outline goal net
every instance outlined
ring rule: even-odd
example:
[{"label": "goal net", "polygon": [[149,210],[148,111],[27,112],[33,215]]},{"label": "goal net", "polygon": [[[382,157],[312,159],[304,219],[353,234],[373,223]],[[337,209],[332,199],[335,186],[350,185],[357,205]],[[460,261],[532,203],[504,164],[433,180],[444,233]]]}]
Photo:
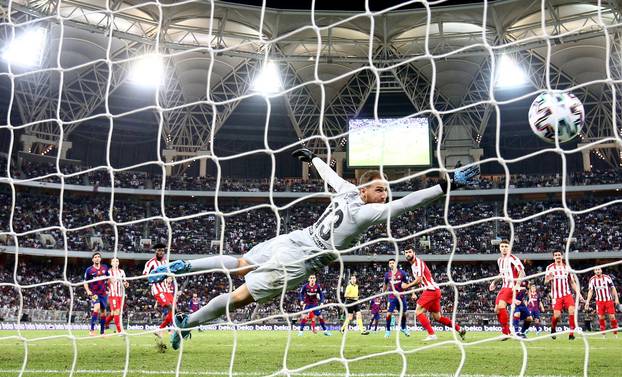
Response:
[{"label": "goal net", "polygon": [[[551,304],[546,267],[554,250],[561,251],[584,296],[595,267],[619,273],[620,228],[619,167],[622,163],[618,90],[621,78],[620,9],[610,3],[498,1],[456,5],[452,2],[407,1],[381,8],[367,0],[359,10],[323,11],[312,1],[308,9],[288,10],[213,1],[153,2],[119,1],[16,1],[0,4],[2,49],[0,151],[3,215],[1,223],[0,318],[0,343],[10,350],[6,359],[0,355],[0,375],[262,375],[357,376],[542,375],[592,374],[592,357],[606,365],[608,354],[592,344],[605,333],[580,331],[593,312],[584,313],[583,297],[573,290],[576,343],[561,364],[551,365],[534,354],[567,348],[549,342]],[[327,297],[320,305],[331,338],[296,338],[302,319],[317,309],[302,309],[297,291],[285,289],[271,301],[228,311],[221,319],[206,324],[177,350],[157,355],[145,339],[160,332],[161,314],[141,269],[158,242],[166,244],[166,260],[192,259],[209,255],[242,255],[260,242],[313,225],[339,194],[318,176],[313,164],[300,164],[289,155],[300,146],[309,149],[350,182],[368,168],[378,168],[390,177],[389,202],[435,184],[461,166],[479,165],[484,173],[477,185],[451,191],[438,202],[419,207],[374,226],[350,249],[321,251],[336,260],[314,272]],[[355,317],[343,335],[339,333],[347,309],[343,293],[351,276],[359,276],[359,305],[365,316],[378,298],[382,309],[378,328],[385,332],[385,311],[392,291],[383,289],[389,258],[396,258],[404,271],[413,274],[402,253],[413,246],[429,267],[442,292],[442,309],[453,323],[461,322],[469,332],[465,341],[451,327],[435,324],[440,340],[423,344],[424,331],[413,310],[424,288],[411,287],[406,303],[397,306],[389,340],[375,333],[360,340]],[[547,306],[542,332],[523,340],[513,331],[505,344],[494,312],[496,292],[488,289],[499,273],[496,260],[500,240],[506,237],[526,262],[524,282],[534,283]],[[92,311],[83,284],[106,280],[83,278],[93,252],[101,252],[105,262],[118,257],[128,276],[127,307],[120,310],[124,332],[109,338],[87,336]],[[586,120],[576,141],[546,145],[530,133],[527,114],[532,99],[546,91],[575,94],[586,108]],[[173,314],[188,312],[195,292],[201,305],[220,294],[232,292],[245,281],[229,268],[179,274],[170,281],[174,295]],[[429,126],[429,143],[404,139],[411,121]],[[573,330],[564,311],[557,335],[565,339]],[[351,128],[375,126],[361,140],[351,138]],[[545,176],[518,175],[537,166],[550,173]],[[593,168],[607,169],[608,175],[572,173]],[[400,317],[406,317],[410,338],[400,333]],[[389,127],[402,126],[389,145]],[[518,313],[510,301],[508,322]],[[514,360],[510,369],[498,362],[503,358]],[[354,152],[362,155],[358,169],[354,168]],[[423,164],[402,160],[414,156]],[[608,322],[607,334],[618,330]]]}]

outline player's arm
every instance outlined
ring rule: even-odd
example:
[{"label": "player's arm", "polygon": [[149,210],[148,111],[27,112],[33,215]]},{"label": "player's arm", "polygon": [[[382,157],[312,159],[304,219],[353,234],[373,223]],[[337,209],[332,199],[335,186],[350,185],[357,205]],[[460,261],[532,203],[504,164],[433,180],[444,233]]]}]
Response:
[{"label": "player's arm", "polygon": [[592,298],[593,294],[593,289],[590,285],[584,307],[584,309],[587,311],[589,307],[589,304]]},{"label": "player's arm", "polygon": [[496,287],[496,283],[500,280],[502,279],[501,275],[497,275],[491,282],[489,286],[489,290],[492,291],[494,291]]},{"label": "player's arm", "polygon": [[444,192],[439,185],[410,193],[404,197],[385,204],[369,204],[362,206],[357,215],[361,220],[372,224],[376,224],[384,222],[390,217],[396,217],[405,212],[425,205],[443,196]]},{"label": "player's arm", "polygon": [[620,305],[620,302],[617,290],[611,279],[610,284],[611,292],[615,305],[618,306]]},{"label": "player's arm", "polygon": [[578,283],[578,280],[575,274],[571,273],[569,279],[570,277],[570,283],[573,289],[579,297],[579,300],[582,301],[583,299],[583,297],[580,291]]},{"label": "player's arm", "polygon": [[551,282],[549,281],[553,280],[554,276],[550,269],[547,268],[546,274],[545,277],[545,284]]},{"label": "player's arm", "polygon": [[299,299],[300,305],[304,307],[304,300],[306,293],[306,284],[304,284],[300,290],[299,293]]},{"label": "player's arm", "polygon": [[90,290],[88,283],[87,284],[88,278],[88,267],[84,275],[84,282],[83,286],[86,292],[89,297],[92,296],[92,292]]},{"label": "player's arm", "polygon": [[340,177],[336,172],[321,159],[308,149],[302,148],[293,152],[292,156],[303,162],[312,163],[323,180],[327,182],[330,186],[338,192],[340,192],[356,190],[356,186]]},{"label": "player's arm", "polygon": [[121,275],[124,287],[127,288],[129,287],[129,281],[128,283],[126,275],[124,271],[125,270],[121,270]]}]

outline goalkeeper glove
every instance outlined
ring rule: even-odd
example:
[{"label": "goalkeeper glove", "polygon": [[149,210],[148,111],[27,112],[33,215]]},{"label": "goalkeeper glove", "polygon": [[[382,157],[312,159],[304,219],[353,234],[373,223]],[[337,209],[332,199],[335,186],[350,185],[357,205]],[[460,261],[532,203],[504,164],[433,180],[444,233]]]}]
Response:
[{"label": "goalkeeper glove", "polygon": [[456,170],[453,174],[449,173],[449,181],[441,182],[441,186],[446,194],[451,185],[451,190],[455,190],[461,187],[471,185],[477,182],[480,175],[480,165],[473,165],[462,168]]},{"label": "goalkeeper glove", "polygon": [[292,152],[292,156],[302,162],[312,163],[313,158],[317,157],[312,151],[306,148],[301,148]]}]

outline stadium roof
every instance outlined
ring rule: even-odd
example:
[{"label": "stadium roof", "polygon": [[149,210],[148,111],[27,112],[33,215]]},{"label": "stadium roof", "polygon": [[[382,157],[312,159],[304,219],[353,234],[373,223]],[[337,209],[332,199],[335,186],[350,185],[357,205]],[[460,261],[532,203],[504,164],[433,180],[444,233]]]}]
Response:
[{"label": "stadium roof", "polygon": [[[37,24],[49,29],[48,55],[42,68],[56,66],[57,58],[63,70],[63,92],[72,94],[61,101],[61,120],[70,122],[95,114],[106,113],[105,90],[110,66],[113,70],[108,104],[111,114],[129,113],[117,125],[136,123],[135,131],[153,134],[154,113],[144,117],[135,109],[155,104],[155,96],[138,92],[126,79],[128,69],[138,56],[157,51],[165,57],[168,78],[160,93],[159,104],[166,108],[182,107],[209,98],[218,102],[219,117],[213,118],[211,106],[198,104],[165,114],[163,138],[169,147],[190,152],[208,148],[211,130],[229,135],[234,143],[237,132],[225,132],[230,115],[238,112],[237,105],[251,100],[238,101],[239,96],[250,96],[249,86],[266,58],[278,62],[287,96],[275,110],[282,118],[289,117],[292,128],[279,133],[283,142],[291,137],[304,138],[319,134],[319,112],[325,110],[324,131],[338,143],[346,118],[356,116],[377,90],[374,72],[370,71],[370,59],[379,71],[381,94],[399,93],[409,114],[429,109],[429,96],[433,87],[436,110],[451,110],[489,99],[492,55],[510,54],[527,70],[531,85],[516,91],[495,90],[495,97],[503,99],[546,87],[546,66],[550,67],[551,88],[565,88],[607,78],[607,40],[611,48],[611,75],[619,74],[619,47],[620,11],[613,1],[598,7],[598,2],[548,1],[543,13],[546,26],[542,27],[541,1],[510,0],[489,2],[485,17],[481,2],[449,1],[431,5],[429,14],[414,2],[404,9],[381,10],[388,2],[372,2],[373,18],[359,10],[334,11],[324,2],[318,2],[313,21],[308,9],[283,10],[285,2],[268,0],[268,9],[250,5],[251,1],[225,2],[188,2],[162,2],[160,8],[151,2],[131,0],[113,2],[109,12],[96,0],[68,0],[56,7],[56,1],[13,1],[9,20],[16,24],[15,33]],[[17,102],[23,124],[56,117],[54,101],[58,93],[60,75],[51,73],[47,79],[50,103],[32,109],[25,104],[34,101],[33,75],[16,80]],[[490,113],[471,107],[460,111],[459,117],[447,115],[446,124],[466,124],[475,145],[479,144],[490,123]],[[608,100],[607,86],[602,82],[579,89],[579,97],[591,107]],[[613,131],[605,116],[593,116],[584,136],[589,140],[611,136]],[[54,133],[54,125],[36,125],[27,130],[44,138]],[[66,136],[81,128],[75,123],[63,128]],[[309,2],[288,2],[300,8]],[[57,11],[63,17],[62,25],[54,16]],[[14,66],[16,73],[25,72]]]}]

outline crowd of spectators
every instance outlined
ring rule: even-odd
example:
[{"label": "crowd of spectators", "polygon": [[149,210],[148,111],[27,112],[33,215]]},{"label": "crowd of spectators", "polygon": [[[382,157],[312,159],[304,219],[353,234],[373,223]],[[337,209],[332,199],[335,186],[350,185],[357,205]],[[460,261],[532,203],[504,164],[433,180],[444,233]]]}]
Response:
[{"label": "crowd of spectators", "polygon": [[[264,208],[248,210],[236,202],[219,204],[219,209],[225,216],[217,216],[211,199],[182,200],[166,200],[164,206],[166,217],[161,212],[162,205],[159,199],[116,196],[110,213],[110,194],[77,194],[66,191],[62,199],[63,209],[60,217],[60,199],[57,192],[45,192],[32,189],[17,191],[14,207],[10,193],[0,193],[0,232],[26,233],[17,237],[20,247],[64,249],[65,239],[60,228],[64,226],[68,251],[112,251],[118,238],[117,250],[124,252],[145,252],[152,243],[167,242],[170,228],[173,252],[183,254],[208,254],[218,252],[223,228],[222,247],[225,253],[242,254],[258,243],[276,236],[278,223],[280,234],[311,226],[325,209],[326,203],[302,202],[277,212]],[[425,230],[434,229],[416,240],[431,253],[446,254],[451,252],[453,245],[452,230],[456,236],[456,254],[483,254],[496,253],[496,248],[491,241],[500,238],[509,238],[513,227],[515,249],[527,253],[543,253],[555,249],[565,249],[567,239],[571,240],[570,250],[578,252],[591,251],[618,251],[622,249],[622,205],[615,202],[616,197],[567,198],[568,209],[573,211],[574,231],[570,236],[571,219],[559,200],[512,200],[508,202],[506,218],[503,201],[450,201],[447,213],[449,228],[445,222],[444,200],[391,218],[389,233],[386,223],[371,227],[361,240],[363,246],[352,253],[366,255],[394,253],[393,243],[379,240],[387,238],[400,239]],[[16,242],[11,235],[0,235],[0,244],[12,245]]]},{"label": "crowd of spectators", "polygon": [[[171,190],[200,191],[215,191],[218,183],[218,190],[232,192],[270,192],[270,178],[222,177],[219,183],[214,176],[201,177],[184,175],[166,177],[166,189]],[[149,189],[162,189],[162,174],[155,174],[142,171],[125,171],[113,170],[114,184],[116,188]],[[594,170],[590,172],[567,172],[567,185],[572,186],[607,184],[614,184],[622,182],[622,169],[602,171]],[[285,178],[275,177],[272,181],[272,192],[321,192],[325,190],[324,182],[319,179],[312,179],[304,181],[299,178]],[[562,178],[560,174],[553,175],[531,174],[512,174],[509,178],[509,187],[516,188],[561,187]],[[56,164],[51,162],[30,161],[22,158],[20,168],[13,171],[13,177],[24,179],[41,177],[51,174],[57,174]],[[111,178],[109,170],[103,165],[92,171],[65,178],[65,183],[101,187],[110,187]],[[431,186],[437,184],[437,179],[429,177],[418,177],[391,184],[392,191],[412,191]],[[477,189],[505,189],[505,175],[483,175],[477,185]],[[62,174],[73,174],[91,169],[93,167],[64,163],[60,165]],[[49,182],[60,183],[60,178],[56,175],[39,180]]]},{"label": "crowd of spectators", "polygon": [[[67,264],[67,282],[63,278],[64,263],[59,259],[29,259],[29,261],[19,260],[15,276],[13,259],[0,264],[0,283],[17,283],[20,287],[0,285],[0,312],[8,317],[17,313],[21,298],[24,309],[31,309],[69,312],[73,291],[73,303],[72,310],[78,314],[76,321],[87,320],[89,304],[82,286],[84,269],[91,263],[88,259],[74,260]],[[345,264],[342,272],[336,263],[317,272],[318,281],[324,290],[327,304],[337,304],[351,275],[357,275],[361,300],[382,293],[385,273],[389,267],[383,263]],[[131,281],[127,293],[125,316],[130,316],[130,321],[155,324],[160,322],[160,314],[150,293],[148,284],[144,278],[133,279],[142,275],[142,262],[122,262],[121,266]],[[229,290],[229,277],[223,273],[209,273],[177,278],[177,309],[187,312],[189,299],[196,293],[204,305],[209,299]],[[465,321],[473,321],[479,318],[492,318],[496,292],[488,291],[489,280],[470,284],[456,286],[458,294],[457,314]],[[452,263],[451,276],[455,282],[462,283],[484,278],[492,278],[498,274],[496,263],[481,261],[477,263]],[[276,298],[270,302],[258,305],[252,305],[236,312],[234,318],[238,321],[246,321],[281,314],[280,299]],[[438,283],[449,282],[447,264],[443,262],[428,262],[431,271]],[[297,291],[293,290],[284,295],[284,311],[290,314],[301,311]],[[453,313],[455,289],[450,285],[443,285],[443,312]],[[544,298],[543,303],[547,311],[550,311],[549,289],[541,276],[529,281],[537,285]],[[549,261],[525,261],[526,273],[530,275],[542,272]],[[332,323],[337,323],[341,310],[334,305],[324,310],[325,314]],[[611,275],[616,283],[622,275],[622,268],[618,265],[604,269],[604,273]],[[587,284],[592,272],[578,274],[584,297],[587,292]],[[593,266],[592,262],[573,262],[572,267],[578,270]],[[234,288],[242,283],[242,279],[231,277]],[[400,267],[409,272],[408,266],[404,261]],[[362,308],[367,309],[370,302],[364,302]]]}]

